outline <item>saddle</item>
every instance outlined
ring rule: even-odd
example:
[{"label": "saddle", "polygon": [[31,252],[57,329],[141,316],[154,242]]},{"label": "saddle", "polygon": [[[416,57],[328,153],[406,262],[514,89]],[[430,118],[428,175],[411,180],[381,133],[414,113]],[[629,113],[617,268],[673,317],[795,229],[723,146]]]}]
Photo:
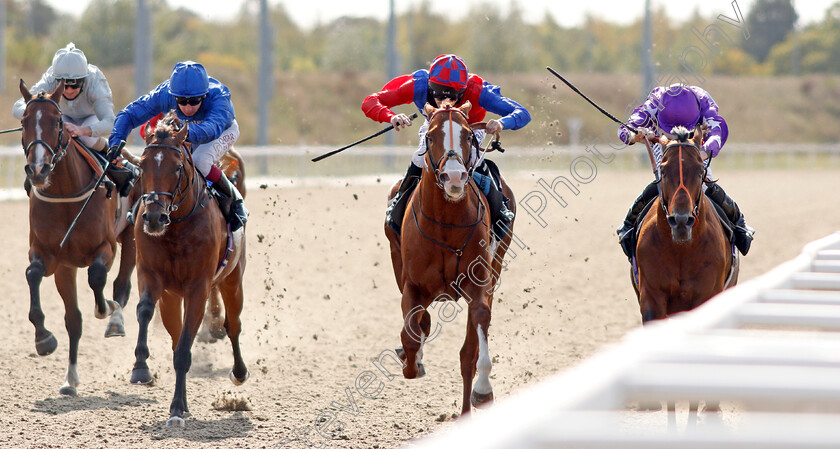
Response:
[{"label": "saddle", "polygon": [[[110,165],[106,174],[110,182],[117,187],[120,195],[124,197],[128,195],[133,187],[136,180],[139,176],[139,169],[122,157],[118,157]],[[88,147],[78,140],[74,140],[78,148],[82,150],[82,154],[100,176],[108,162],[105,155]]]}]

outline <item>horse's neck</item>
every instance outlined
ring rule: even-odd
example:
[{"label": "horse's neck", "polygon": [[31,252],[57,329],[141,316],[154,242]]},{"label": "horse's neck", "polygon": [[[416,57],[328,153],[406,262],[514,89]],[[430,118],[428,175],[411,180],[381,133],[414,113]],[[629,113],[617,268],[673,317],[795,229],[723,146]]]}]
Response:
[{"label": "horse's neck", "polygon": [[51,180],[50,186],[44,191],[51,194],[64,196],[76,194],[83,189],[91,184],[96,175],[93,169],[79,152],[80,150],[75,147],[72,142],[68,141],[64,156],[61,160],[56,163],[50,175]]},{"label": "horse's neck", "polygon": [[188,167],[184,170],[193,170],[192,175],[185,175],[183,191],[172,200],[179,202],[178,209],[172,214],[172,218],[176,219],[185,217],[191,214],[198,205],[197,203],[203,199],[201,192],[206,184],[204,180],[191,164],[184,164]]},{"label": "horse's neck", "polygon": [[473,223],[477,220],[477,214],[481,206],[479,206],[481,200],[476,191],[468,182],[465,186],[465,198],[458,202],[453,202],[446,199],[443,189],[439,188],[431,174],[425,173],[421,180],[418,189],[418,208],[422,206],[422,214],[442,223],[457,225],[465,225]]}]

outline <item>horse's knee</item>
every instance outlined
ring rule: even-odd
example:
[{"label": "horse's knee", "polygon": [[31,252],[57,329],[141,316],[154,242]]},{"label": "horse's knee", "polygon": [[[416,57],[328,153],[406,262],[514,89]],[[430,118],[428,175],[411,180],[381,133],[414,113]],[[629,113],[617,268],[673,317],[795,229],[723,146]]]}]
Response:
[{"label": "horse's knee", "polygon": [[88,283],[91,288],[96,289],[104,288],[107,280],[107,269],[104,264],[100,261],[95,261],[88,269]]},{"label": "horse's knee", "polygon": [[45,272],[45,268],[42,262],[38,260],[34,260],[26,269],[25,274],[28,284],[31,285],[39,283],[43,278]]},{"label": "horse's knee", "polygon": [[154,313],[155,305],[151,299],[147,297],[142,297],[139,303],[138,303],[136,312],[137,318],[139,323],[147,322],[151,321]]},{"label": "horse's knee", "polygon": [[476,305],[470,313],[472,320],[475,325],[483,325],[485,332],[489,326],[491,318],[491,312],[489,307],[485,305]]},{"label": "horse's knee", "polygon": [[186,347],[179,347],[174,351],[173,358],[173,366],[176,372],[184,372],[189,371],[191,364],[191,353],[190,348]]}]

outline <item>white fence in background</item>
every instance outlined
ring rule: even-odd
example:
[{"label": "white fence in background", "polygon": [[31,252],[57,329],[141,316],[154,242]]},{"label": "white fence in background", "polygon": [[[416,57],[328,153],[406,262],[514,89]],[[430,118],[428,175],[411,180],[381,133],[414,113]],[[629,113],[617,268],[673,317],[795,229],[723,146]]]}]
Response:
[{"label": "white fence in background", "polygon": [[[799,256],[756,278],[719,295],[694,311],[633,331],[622,340],[566,372],[502,400],[498,404],[412,445],[415,449],[468,448],[496,449],[561,448],[688,448],[791,449],[840,447],[840,326],[840,232],[808,244]],[[685,427],[677,429],[676,423],[679,413],[643,412],[626,407],[630,402],[716,400],[723,401],[723,412],[689,414]]]}]

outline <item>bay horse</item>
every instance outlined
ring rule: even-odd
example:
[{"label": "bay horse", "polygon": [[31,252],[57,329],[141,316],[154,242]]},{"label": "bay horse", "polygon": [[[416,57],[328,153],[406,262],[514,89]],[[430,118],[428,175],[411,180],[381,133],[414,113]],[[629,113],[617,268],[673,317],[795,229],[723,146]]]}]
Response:
[{"label": "bay horse", "polygon": [[149,355],[147,340],[149,324],[154,314],[155,304],[159,302],[162,321],[172,339],[173,363],[176,374],[176,384],[167,425],[184,426],[184,414],[188,412],[186,396],[186,376],[191,364],[191,348],[202,320],[206,302],[212,287],[219,287],[225,309],[225,328],[232,345],[234,364],[229,377],[236,386],[247,381],[249,373],[241,357],[239,338],[241,328],[240,315],[243,305],[243,290],[242,283],[245,266],[245,227],[231,234],[219,207],[214,204],[204,178],[198,174],[189,151],[182,148],[188,133],[188,125],[180,123],[174,112],[169,112],[153,130],[146,128],[146,146],[140,159],[142,199],[134,229],[137,246],[137,265],[140,300],[137,309],[139,331],[135,353],[136,359],[130,381],[135,384],[150,384],[153,378],[146,362]]},{"label": "bay horse", "polygon": [[[55,284],[64,304],[65,322],[69,340],[69,363],[64,382],[59,392],[65,395],[75,395],[80,380],[77,370],[78,345],[82,332],[82,316],[77,302],[76,277],[78,268],[88,267],[88,283],[94,294],[94,315],[100,319],[112,316],[105,337],[124,335],[122,308],[126,305],[131,287],[130,277],[135,265],[135,249],[133,232],[127,225],[124,217],[117,217],[118,194],[107,196],[105,188],[92,189],[103,171],[65,131],[59,102],[64,90],[64,81],[60,82],[52,93],[41,92],[33,97],[22,78],[19,87],[27,106],[22,117],[22,144],[26,158],[25,173],[31,187],[29,203],[30,241],[29,260],[26,276],[30,291],[30,306],[29,319],[35,327],[35,348],[39,355],[48,355],[57,348],[57,339],[44,325],[45,318],[40,302],[40,283],[45,276],[55,275]],[[122,244],[119,273],[113,285],[114,301],[106,299],[103,294],[108,272],[114,260],[118,241]],[[64,247],[59,245],[88,196],[90,201]]]},{"label": "bay horse", "polygon": [[703,185],[707,172],[701,155],[702,133],[696,130],[693,134],[683,127],[675,127],[672,133],[677,139],[671,140],[664,136],[660,141],[664,153],[659,169],[659,195],[653,202],[640,227],[636,251],[637,273],[631,267],[631,278],[640,306],[643,323],[669,316],[696,308],[716,294],[737,283],[738,269],[738,253],[733,249],[712,203],[704,194]]},{"label": "bay horse", "polygon": [[[490,323],[493,294],[497,285],[504,257],[512,236],[512,224],[501,243],[492,238],[489,207],[486,199],[472,179],[473,170],[478,162],[473,155],[474,134],[467,119],[471,104],[467,102],[458,109],[445,102],[439,110],[427,103],[425,110],[428,120],[426,163],[418,186],[411,195],[403,221],[401,235],[397,235],[386,222],[385,232],[390,244],[394,272],[402,297],[401,304],[404,324],[401,336],[402,347],[396,350],[403,362],[403,377],[410,379],[425,376],[422,360],[422,347],[430,333],[430,314],[428,309],[434,301],[464,299],[469,305],[465,340],[460,352],[460,363],[463,386],[462,414],[470,413],[471,406],[479,407],[493,402],[493,393],[489,378],[492,364],[488,348],[488,332]],[[516,208],[512,192],[502,179],[504,193],[510,200],[510,209]],[[398,189],[398,182],[391,191],[391,200]]]}]

